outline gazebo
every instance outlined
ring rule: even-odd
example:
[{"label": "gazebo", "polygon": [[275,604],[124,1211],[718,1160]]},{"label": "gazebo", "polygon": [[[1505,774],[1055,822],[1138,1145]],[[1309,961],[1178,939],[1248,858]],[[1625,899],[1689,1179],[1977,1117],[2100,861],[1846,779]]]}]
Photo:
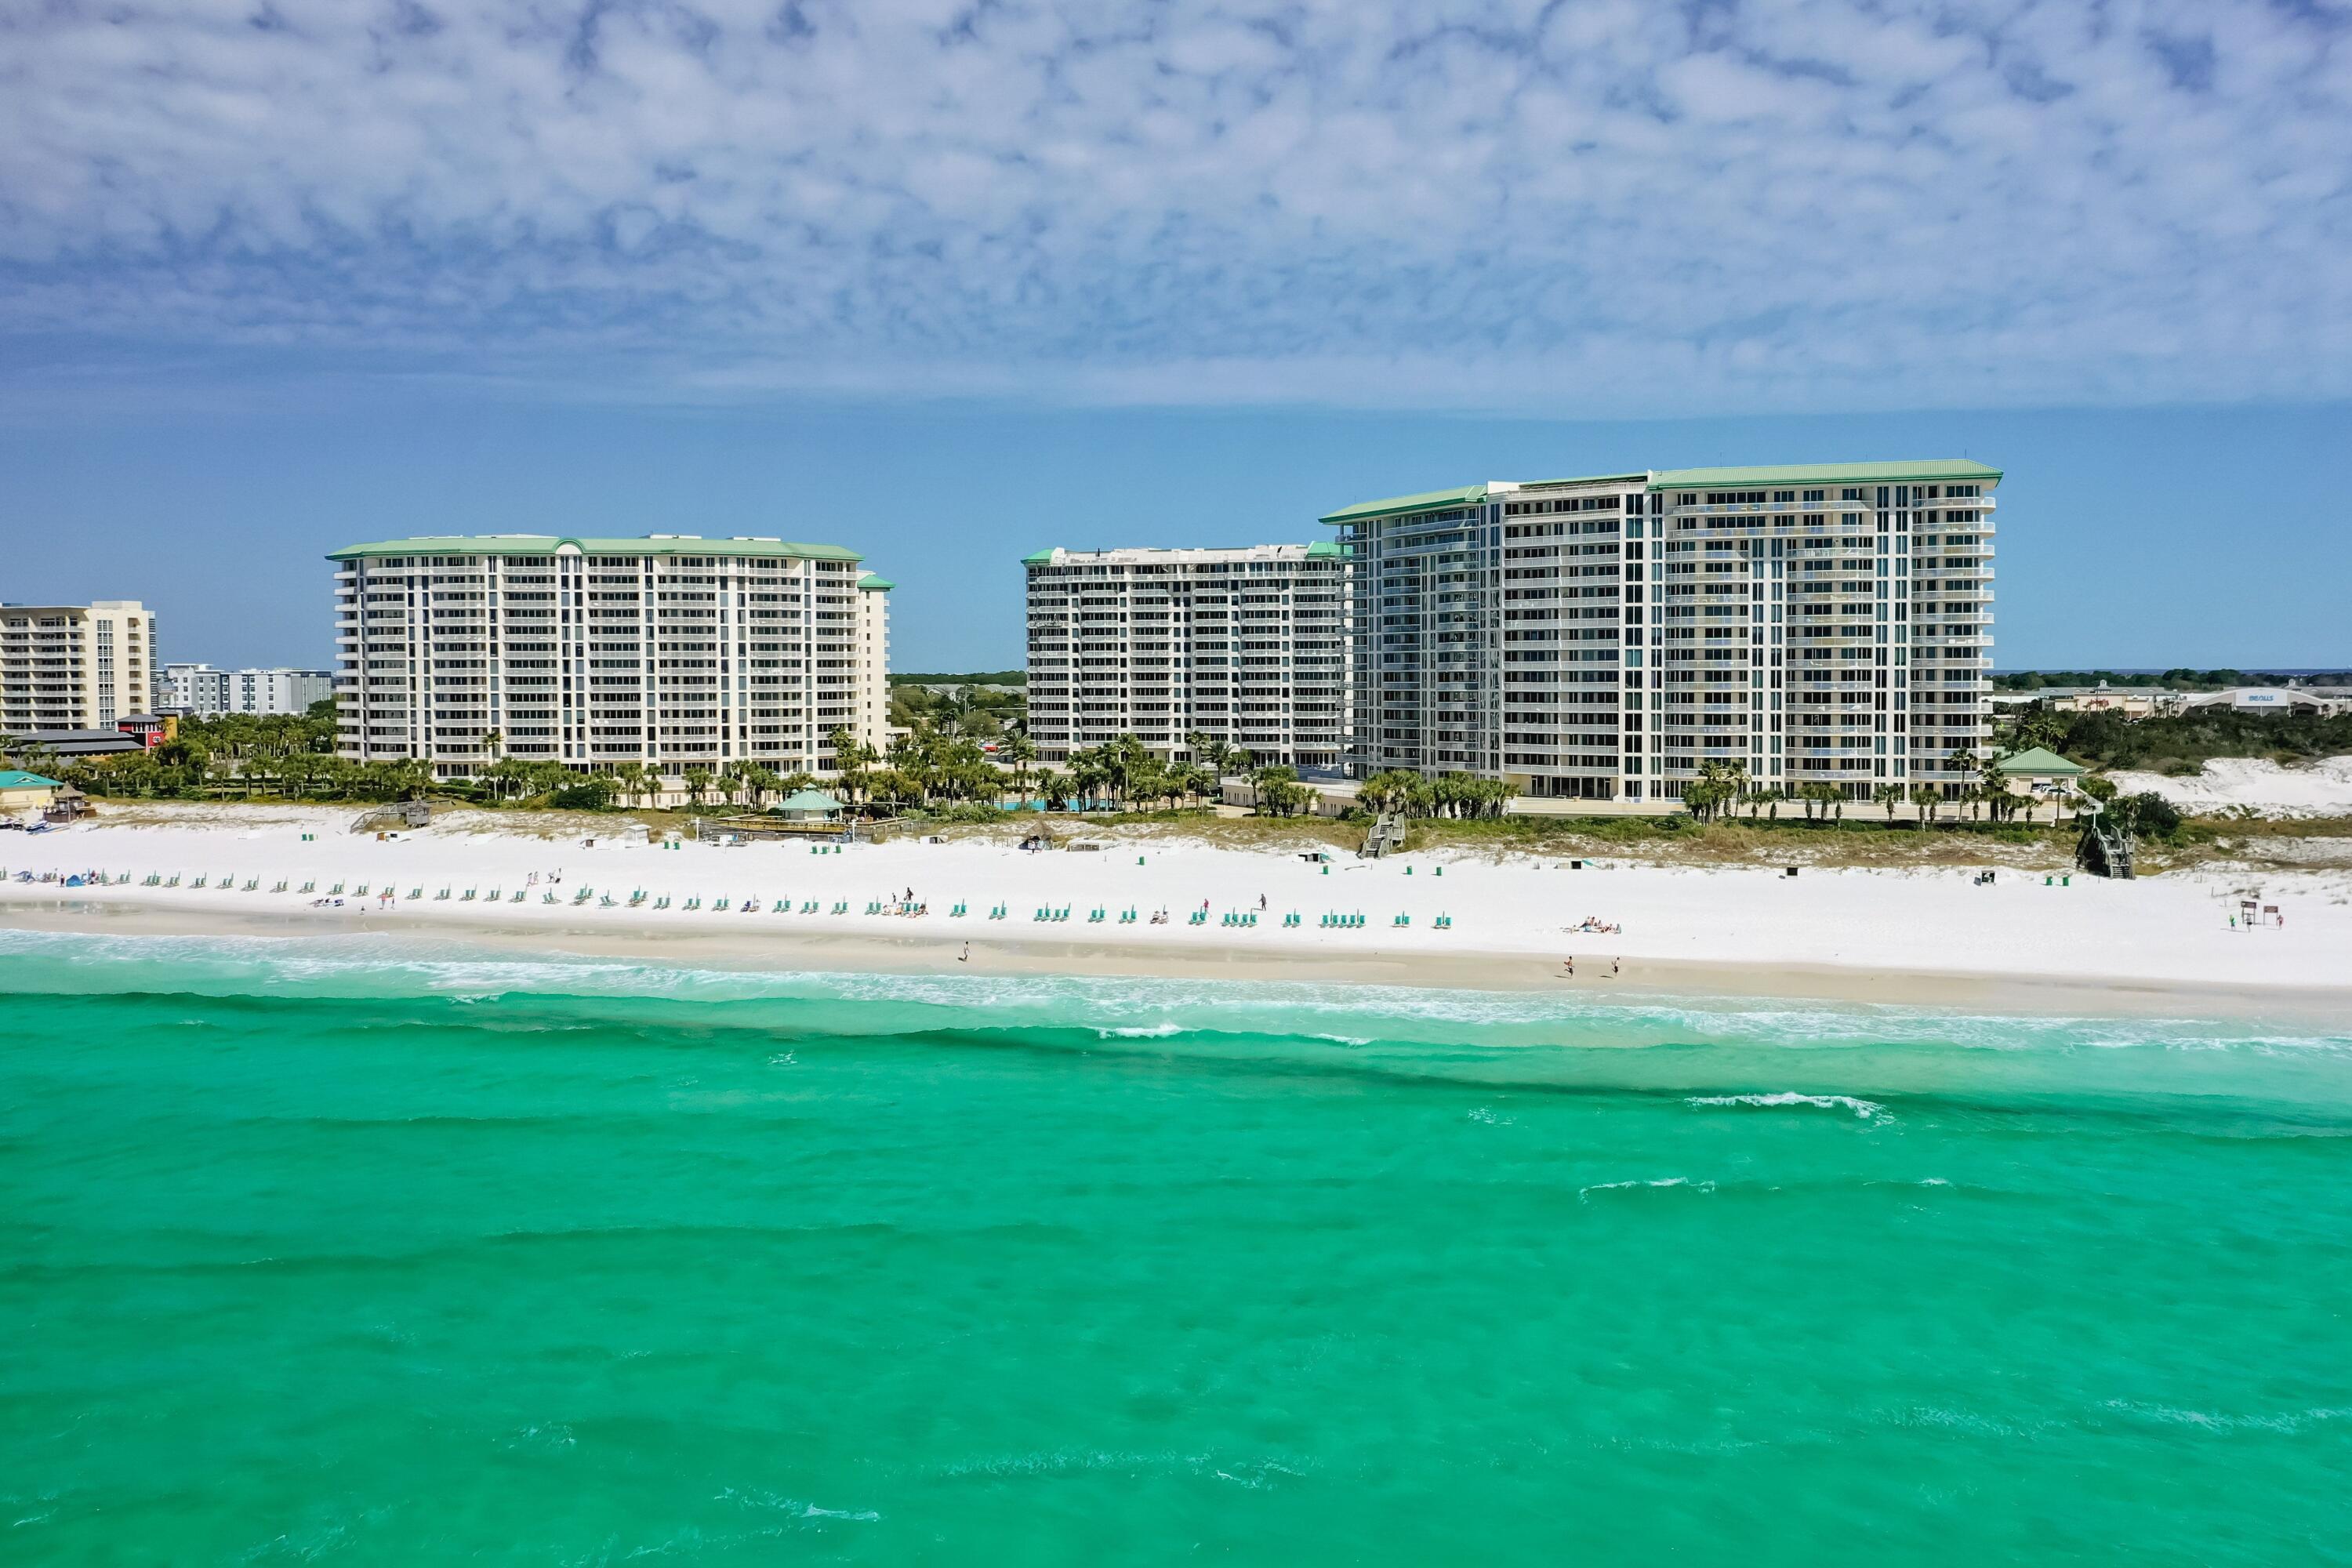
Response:
[{"label": "gazebo", "polygon": [[2007,781],[2008,791],[2032,800],[2052,799],[2062,801],[2071,795],[2087,769],[2040,746],[2000,757],[1997,764]]},{"label": "gazebo", "polygon": [[814,789],[803,789],[786,797],[774,809],[787,820],[798,822],[834,821],[839,817],[842,808],[841,803],[832,795]]}]

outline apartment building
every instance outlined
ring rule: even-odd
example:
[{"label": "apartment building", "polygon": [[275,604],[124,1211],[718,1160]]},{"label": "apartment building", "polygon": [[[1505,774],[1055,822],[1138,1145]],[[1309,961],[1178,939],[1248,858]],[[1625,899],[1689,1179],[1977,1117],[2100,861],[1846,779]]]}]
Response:
[{"label": "apartment building", "polygon": [[1186,737],[1199,731],[1246,751],[1260,763],[1336,767],[1344,757],[1348,716],[1349,563],[1338,543],[1207,549],[1044,550],[1026,557],[1028,731],[1043,761],[1060,763],[1073,752],[1132,734],[1163,758],[1193,760]]},{"label": "apartment building", "polygon": [[1353,563],[1353,771],[1459,771],[1512,779],[1526,795],[1640,802],[1676,799],[1704,763],[1738,763],[1759,786],[1831,784],[1859,798],[1881,784],[1936,784],[1951,796],[1968,778],[1953,752],[1981,753],[1988,742],[1994,492],[2001,471],[1961,459],[1664,470],[1482,485],[1362,503],[1324,516]]},{"label": "apartment building", "polygon": [[138,601],[98,601],[87,605],[0,605],[0,732],[79,731],[111,727],[117,719],[144,710],[150,702],[155,672],[156,617]]},{"label": "apartment building", "polygon": [[154,695],[158,705],[194,716],[207,717],[229,713],[266,715],[304,713],[315,702],[334,697],[333,673],[326,670],[303,670],[286,668],[221,669],[201,663],[165,664]]},{"label": "apartment building", "polygon": [[501,757],[557,762],[583,773],[635,762],[667,771],[748,761],[783,771],[831,771],[830,732],[841,727],[878,747],[887,723],[887,581],[865,572],[855,551],[765,537],[662,534],[621,539],[503,534],[393,540],[335,551],[340,754],[354,760],[425,759],[441,777],[470,775]]}]

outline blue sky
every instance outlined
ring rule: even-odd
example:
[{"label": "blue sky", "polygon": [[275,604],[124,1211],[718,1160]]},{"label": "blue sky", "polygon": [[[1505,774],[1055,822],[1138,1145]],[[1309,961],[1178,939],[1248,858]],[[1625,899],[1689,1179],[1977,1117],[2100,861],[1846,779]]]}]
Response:
[{"label": "blue sky", "polygon": [[2316,0],[1746,0],[1267,5],[655,0],[48,0],[0,23],[0,595],[141,596],[163,608],[168,654],[223,661],[316,661],[327,646],[320,551],[363,535],[471,528],[781,532],[855,543],[899,582],[901,664],[1010,663],[1018,650],[1014,556],[1038,544],[1297,539],[1334,503],[1465,480],[1646,465],[1967,453],[2006,467],[1998,643],[2002,663],[2352,662],[2326,559],[2345,533],[2331,479],[2352,418],[2352,11]]}]

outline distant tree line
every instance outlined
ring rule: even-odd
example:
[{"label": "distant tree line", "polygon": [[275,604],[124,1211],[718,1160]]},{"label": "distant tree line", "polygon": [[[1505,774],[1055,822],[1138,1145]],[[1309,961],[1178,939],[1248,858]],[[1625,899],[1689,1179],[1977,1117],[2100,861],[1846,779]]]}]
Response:
[{"label": "distant tree line", "polygon": [[2017,716],[2002,738],[2013,751],[2042,746],[2084,765],[2194,774],[2212,758],[2263,757],[2290,763],[2352,753],[2352,714],[2331,717],[2257,712],[2246,713],[2215,706],[2172,716],[2132,720],[2112,710],[2079,712],[2037,710]]},{"label": "distant tree line", "polygon": [[[2102,683],[2117,688],[2156,688],[2181,690],[2209,690],[2246,686],[2285,685],[2289,677],[2277,672],[2251,672],[2230,668],[2199,670],[2179,667],[2160,672],[2097,670],[2064,671],[2012,671],[1994,674],[1991,683],[1996,690],[2033,691],[2048,688],[2095,687]],[[2352,682],[2352,672],[2336,672],[2336,679]]]}]

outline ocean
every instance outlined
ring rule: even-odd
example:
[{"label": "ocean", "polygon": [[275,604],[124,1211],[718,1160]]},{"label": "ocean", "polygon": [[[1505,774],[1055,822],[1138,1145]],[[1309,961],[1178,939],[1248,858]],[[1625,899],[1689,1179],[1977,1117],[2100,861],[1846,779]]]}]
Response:
[{"label": "ocean", "polygon": [[2352,1558],[2352,1026],[2335,1035],[2187,1021],[1972,1017],[1937,1011],[1118,980],[747,973],[496,953],[377,938],[121,938],[0,932],[0,1556],[8,1563],[2315,1563]]}]

